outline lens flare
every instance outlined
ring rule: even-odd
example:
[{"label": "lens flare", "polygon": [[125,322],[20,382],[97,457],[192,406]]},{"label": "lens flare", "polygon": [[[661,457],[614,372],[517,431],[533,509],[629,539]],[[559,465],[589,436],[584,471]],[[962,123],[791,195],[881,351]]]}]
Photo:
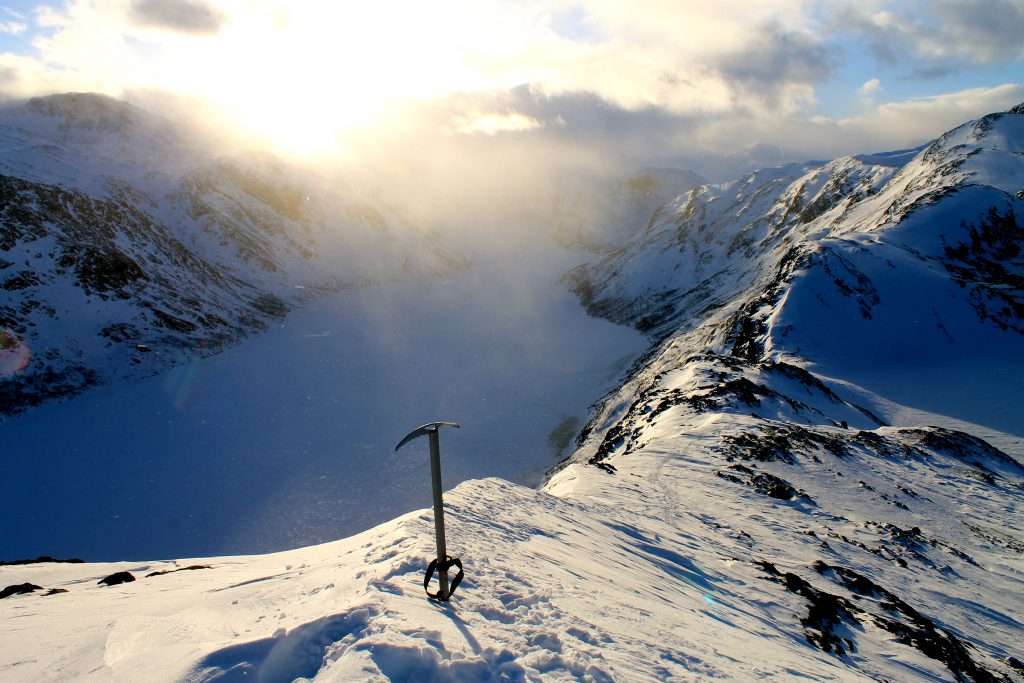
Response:
[{"label": "lens flare", "polygon": [[175,408],[180,411],[185,408],[194,385],[201,372],[204,362],[204,351],[208,345],[203,339],[192,350],[193,355],[187,362],[172,369],[165,373],[164,388],[170,397]]},{"label": "lens flare", "polygon": [[25,370],[31,361],[31,351],[27,345],[10,331],[10,330],[0,330],[0,378],[11,377]]}]

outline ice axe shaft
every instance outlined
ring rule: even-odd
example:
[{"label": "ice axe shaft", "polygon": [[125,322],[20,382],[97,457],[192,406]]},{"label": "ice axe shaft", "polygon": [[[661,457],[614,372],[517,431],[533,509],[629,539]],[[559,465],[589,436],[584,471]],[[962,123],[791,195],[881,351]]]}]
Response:
[{"label": "ice axe shaft", "polygon": [[[436,548],[436,555],[439,563],[447,559],[442,490],[440,467],[440,452],[438,431],[436,428],[429,433],[430,457]],[[439,594],[444,600],[448,595],[447,567],[439,570]]]},{"label": "ice axe shaft", "polygon": [[[427,435],[429,439],[436,551],[436,559],[429,564],[424,581],[424,585],[429,597],[443,601],[449,599],[463,577],[461,559],[448,557],[446,548],[442,488],[440,465],[440,451],[438,431],[440,426],[461,427],[455,422],[435,422],[423,425],[410,433],[400,441],[395,450],[399,450],[403,445],[420,436]],[[437,593],[430,593],[428,585],[436,567],[438,574],[439,589]],[[459,571],[453,582],[449,586],[448,577],[448,569],[452,566],[458,567]]]}]

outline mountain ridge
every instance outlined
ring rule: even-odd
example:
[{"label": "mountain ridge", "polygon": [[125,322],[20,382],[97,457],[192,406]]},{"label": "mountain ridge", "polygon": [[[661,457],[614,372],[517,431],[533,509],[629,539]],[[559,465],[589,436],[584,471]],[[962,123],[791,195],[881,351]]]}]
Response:
[{"label": "mountain ridge", "polygon": [[[899,570],[963,577],[968,571],[913,552],[937,547],[971,567],[1012,565],[1022,528],[1011,517],[1024,489],[1020,412],[1000,429],[985,428],[998,445],[970,433],[980,428],[955,418],[966,415],[951,392],[937,414],[897,406],[869,390],[880,374],[915,383],[915,373],[942,373],[949,364],[976,368],[975,383],[997,383],[991,369],[999,367],[1009,388],[1024,375],[1016,350],[1020,348],[1024,232],[1018,220],[1024,126],[1018,112],[989,115],[948,132],[898,168],[885,169],[852,156],[796,173],[786,169],[756,172],[731,183],[694,189],[684,200],[661,211],[662,219],[615,253],[567,276],[590,312],[632,324],[652,337],[655,346],[621,389],[608,396],[578,439],[579,450],[550,473],[549,490],[567,486],[579,466],[592,465],[617,478],[644,475],[655,459],[682,460],[724,483],[698,486],[729,500],[728,485],[783,503],[790,522],[779,527],[753,513],[734,509],[729,524],[746,517],[745,529],[772,527],[771,541],[789,569],[779,571],[773,559],[759,559],[766,578],[811,601],[810,613],[801,620],[808,642],[867,674],[874,665],[862,632],[868,624],[892,631],[897,639],[946,664],[956,680],[1016,680],[994,667],[966,663],[964,655],[987,644],[1013,663],[1010,631],[995,646],[993,631],[974,632],[973,646],[923,646],[922,621],[912,615],[930,611],[948,628],[962,617],[900,577]],[[794,565],[783,540],[806,523],[821,556]],[[1006,592],[1018,581],[1011,571],[971,579],[979,586],[1005,581]],[[889,613],[864,611],[864,596],[887,595]],[[878,555],[899,568],[863,570],[869,554]],[[987,563],[974,559],[979,542],[994,554]],[[856,577],[865,575],[894,582],[885,589]],[[919,605],[905,610],[894,625],[891,604]],[[839,528],[869,530],[867,539]]]},{"label": "mountain ridge", "polygon": [[0,323],[12,361],[0,361],[1,385],[0,415],[14,415],[46,401],[78,394],[93,386],[155,374],[264,330],[319,293],[406,277],[431,277],[465,266],[465,261],[389,207],[348,187],[334,188],[325,179],[294,168],[266,153],[214,157],[194,146],[166,120],[118,100],[94,94],[67,94],[29,100],[26,104],[0,111],[0,143],[7,148],[0,171],[3,199],[0,245]]},{"label": "mountain ridge", "polygon": [[[7,583],[68,589],[61,596],[14,595],[0,609],[18,617],[11,655],[0,653],[0,669],[19,679],[137,676],[209,682],[251,676],[268,680],[643,680],[849,680],[1024,681],[1020,644],[1024,635],[1024,526],[1018,513],[1024,501],[1024,412],[1010,389],[1020,390],[1021,204],[1018,189],[1024,133],[1018,108],[956,128],[909,159],[879,155],[755,172],[729,183],[701,186],[657,212],[644,230],[606,255],[566,276],[590,312],[644,329],[653,343],[619,387],[600,399],[572,454],[553,469],[539,491],[493,478],[467,481],[445,494],[449,552],[461,556],[467,575],[451,603],[426,601],[421,576],[434,551],[430,512],[414,512],[346,540],[271,555],[205,559],[210,568],[103,588],[94,584],[110,572],[182,569],[185,561],[0,567]],[[971,413],[969,403],[1002,398],[1003,420],[993,404]]]}]

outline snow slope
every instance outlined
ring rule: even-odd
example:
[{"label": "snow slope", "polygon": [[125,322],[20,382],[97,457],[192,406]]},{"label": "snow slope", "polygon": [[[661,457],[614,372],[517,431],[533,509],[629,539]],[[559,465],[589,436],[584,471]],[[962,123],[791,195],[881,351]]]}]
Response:
[{"label": "snow slope", "polygon": [[[990,517],[1006,513],[982,483],[968,489],[973,520],[990,535],[959,539],[955,547],[935,540],[935,529],[893,528],[878,522],[877,501],[863,497],[854,477],[866,477],[877,489],[905,463],[880,463],[859,453],[844,470],[849,484],[833,494],[849,505],[845,519],[806,502],[770,499],[742,486],[723,489],[714,439],[742,422],[723,420],[680,439],[677,423],[658,444],[616,461],[618,475],[579,465],[566,469],[542,492],[494,479],[468,481],[447,494],[448,547],[463,558],[468,575],[450,605],[427,602],[419,581],[433,550],[430,514],[415,512],[347,540],[272,555],[158,562],[0,567],[4,584],[31,582],[44,589],[65,588],[68,593],[19,595],[4,600],[2,675],[8,680],[290,680],[301,677],[318,681],[662,680],[959,680],[999,680],[1014,670],[1000,660],[1015,654],[1020,641],[1020,560],[1007,555],[1007,535],[994,529]],[[915,478],[918,511],[926,519],[967,498],[940,478]],[[130,571],[138,581],[105,588],[96,582],[116,571]],[[843,648],[840,655],[823,652],[808,643],[807,633]],[[150,573],[197,566],[211,567],[150,577]]]},{"label": "snow slope", "polygon": [[[888,166],[893,157],[846,158],[796,171],[791,167],[762,171],[722,186],[699,188],[619,252],[570,274],[589,309],[646,330],[658,343],[643,365],[590,422],[566,471],[586,463],[629,478],[645,458],[686,459],[693,472],[676,478],[722,505],[746,489],[783,504],[766,515],[766,503],[737,506],[725,519],[742,521],[765,576],[811,603],[801,622],[807,641],[856,671],[885,679],[952,676],[957,680],[1003,680],[1019,674],[1022,544],[1019,509],[1024,491],[1024,410],[1016,398],[1024,381],[1024,362],[1020,357],[1024,294],[1024,231],[1020,224],[1023,108],[964,124],[901,165]],[[893,668],[894,642],[912,646],[948,670]],[[925,614],[943,636],[929,645],[921,618]]]},{"label": "snow slope", "polygon": [[[418,584],[423,559],[429,555],[430,521],[425,515],[409,515],[362,535],[331,544],[259,558],[219,558],[211,568],[148,578],[141,575],[177,566],[157,563],[47,567],[42,571],[4,570],[8,581],[29,576],[48,585],[59,581],[73,592],[49,597],[17,596],[3,606],[18,625],[5,641],[20,648],[59,612],[48,640],[56,649],[41,658],[23,655],[3,673],[20,680],[51,679],[242,680],[286,681],[300,676],[322,680],[522,680],[541,676],[554,680],[665,680],[674,673],[758,675],[782,664],[796,672],[808,664],[788,652],[785,640],[774,645],[757,631],[772,631],[770,606],[756,604],[757,595],[738,595],[727,575],[728,558],[707,568],[694,564],[668,546],[681,537],[671,524],[694,520],[683,511],[651,529],[651,519],[640,511],[618,510],[612,525],[609,506],[574,502],[493,479],[467,483],[449,494],[449,520],[453,545],[471,562],[459,596],[449,606],[426,602]],[[772,665],[723,661],[714,644],[738,639]],[[109,588],[94,585],[102,574],[130,570],[141,580]],[[837,668],[822,655],[818,671],[832,672]],[[658,529],[671,534],[666,538],[646,535]],[[99,602],[114,609],[95,610]]]},{"label": "snow slope", "polygon": [[0,358],[0,416],[16,414],[44,402],[73,395],[93,386],[154,375],[199,354],[208,356],[280,321],[287,312],[324,292],[401,278],[446,273],[465,263],[381,202],[259,152],[219,158],[176,130],[172,123],[125,103],[95,94],[69,94],[34,99],[0,111],[0,337],[14,360]]},{"label": "snow slope", "polygon": [[[698,188],[608,258],[572,272],[571,280],[590,310],[642,327],[656,342],[621,386],[604,396],[578,441],[578,447],[537,491],[494,478],[464,482],[446,494],[450,550],[465,562],[467,577],[449,605],[432,604],[422,595],[421,572],[433,554],[431,514],[414,512],[349,539],[273,555],[104,565],[46,564],[0,567],[0,584],[37,584],[41,589],[0,601],[0,675],[13,680],[179,680],[454,681],[531,680],[1023,681],[1024,633],[1024,451],[1019,391],[1021,316],[1020,140],[1024,107],[957,128],[907,162],[882,155],[760,172],[726,185]],[[105,587],[95,583],[117,569],[145,573],[195,564],[211,566]],[[464,430],[448,431],[442,446],[456,448]],[[970,404],[1009,392],[990,410]]]}]

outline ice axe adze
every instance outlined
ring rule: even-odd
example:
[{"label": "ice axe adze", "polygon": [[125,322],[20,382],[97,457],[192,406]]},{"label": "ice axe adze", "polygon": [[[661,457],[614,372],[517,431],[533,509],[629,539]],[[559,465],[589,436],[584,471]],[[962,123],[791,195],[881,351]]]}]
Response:
[{"label": "ice axe adze", "polygon": [[[429,563],[424,580],[424,588],[431,599],[447,601],[455,591],[464,575],[461,559],[447,556],[446,549],[440,463],[440,455],[438,431],[440,426],[449,426],[459,428],[459,424],[452,422],[434,422],[420,426],[402,439],[396,447],[396,452],[404,445],[415,438],[425,435],[429,436],[434,518],[437,557]],[[439,590],[435,593],[429,592],[429,583],[436,569],[438,573]],[[458,568],[458,572],[451,584],[448,583],[448,570],[453,566]]]}]

